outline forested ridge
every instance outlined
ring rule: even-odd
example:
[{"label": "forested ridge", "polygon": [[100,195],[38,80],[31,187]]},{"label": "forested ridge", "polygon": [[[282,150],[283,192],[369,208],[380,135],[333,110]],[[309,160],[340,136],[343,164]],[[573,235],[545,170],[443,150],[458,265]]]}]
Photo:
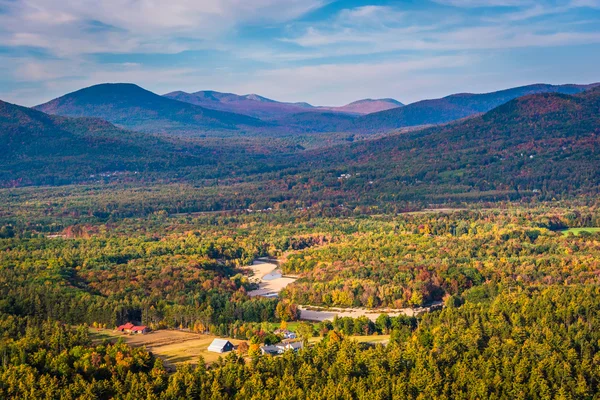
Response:
[{"label": "forested ridge", "polygon": [[[276,207],[291,208],[322,205],[395,207],[400,210],[411,209],[416,204],[512,200],[535,197],[545,200],[596,195],[599,187],[598,112],[600,89],[595,88],[574,96],[559,94],[537,94],[513,100],[482,116],[444,126],[389,135],[378,139],[339,143],[353,137],[340,135],[329,138],[299,138],[242,136],[234,141],[228,138],[178,139],[121,131],[105,123],[99,128],[100,121],[59,119],[29,110],[15,109],[22,114],[35,113],[35,123],[24,117],[13,118],[11,127],[3,128],[3,135],[21,132],[17,136],[26,141],[9,139],[6,154],[15,154],[3,161],[4,185],[84,183],[88,185],[106,184],[160,187],[164,183],[188,186],[192,204],[179,206],[184,212]],[[304,139],[325,142],[309,150],[301,150]],[[207,202],[198,201],[198,192],[214,198]],[[43,137],[36,138],[40,123],[44,124]],[[14,116],[15,111],[12,106],[5,109]],[[54,144],[49,147],[41,145],[49,140]]]}]

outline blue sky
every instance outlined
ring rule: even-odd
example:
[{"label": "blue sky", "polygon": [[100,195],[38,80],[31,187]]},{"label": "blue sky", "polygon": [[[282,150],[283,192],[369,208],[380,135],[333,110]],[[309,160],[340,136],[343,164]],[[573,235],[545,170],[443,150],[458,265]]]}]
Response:
[{"label": "blue sky", "polygon": [[102,82],[132,82],[161,94],[175,90],[194,91],[208,89],[244,94],[256,93],[282,101],[306,101],[318,105],[341,105],[360,98],[392,97],[406,103],[463,91],[483,92],[532,83],[588,83],[600,80],[600,0],[558,0],[550,1],[504,0],[337,1],[327,0],[104,0],[0,0],[0,99],[24,105],[34,105],[71,91]]}]

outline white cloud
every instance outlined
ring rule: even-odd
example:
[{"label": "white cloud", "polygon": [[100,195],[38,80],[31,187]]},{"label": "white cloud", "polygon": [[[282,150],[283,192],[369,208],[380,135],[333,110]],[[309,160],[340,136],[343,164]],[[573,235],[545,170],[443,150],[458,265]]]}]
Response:
[{"label": "white cloud", "polygon": [[[459,90],[491,90],[527,82],[514,77],[495,87],[482,77],[483,57],[502,52],[490,50],[600,43],[600,29],[568,13],[579,7],[600,8],[600,0],[559,0],[553,1],[513,0],[440,0],[436,2],[456,7],[433,7],[425,11],[413,11],[396,6],[371,5],[343,10],[323,21],[294,20],[299,16],[324,5],[331,0],[172,0],[167,4],[158,0],[0,0],[0,42],[5,46],[25,46],[45,49],[51,56],[42,58],[23,51],[12,56],[7,53],[0,55],[0,72],[7,86],[0,89],[0,98],[33,105],[82,87],[104,82],[133,82],[159,93],[180,89],[191,90],[211,89],[243,93],[257,92],[268,97],[289,101],[307,101],[319,104],[340,104],[364,97],[395,97],[404,102],[449,93]],[[183,62],[177,66],[156,65],[155,61],[144,62],[144,56],[129,60],[125,57],[115,57],[113,64],[99,64],[89,53],[176,53],[194,49],[212,49],[223,55],[224,65],[212,59],[209,67],[200,58],[172,57]],[[247,24],[272,26],[285,37],[240,42],[238,27]],[[502,7],[498,10],[472,10],[468,8],[488,6]],[[471,84],[477,75],[485,82],[478,85]],[[335,57],[343,57],[344,63],[333,61]],[[568,67],[575,72],[579,63]],[[518,71],[522,75],[524,67],[519,64]]]},{"label": "white cloud", "polygon": [[4,12],[0,16],[0,41],[11,46],[32,46],[44,48],[60,56],[97,52],[178,52],[191,47],[190,41],[181,42],[176,39],[183,37],[214,42],[225,33],[244,23],[266,23],[287,21],[324,5],[326,0],[170,0],[167,4],[158,0],[30,0],[24,1],[0,0]]},{"label": "white cloud", "polygon": [[[469,50],[504,49],[589,44],[600,42],[600,33],[598,29],[591,31],[574,29],[573,21],[553,21],[551,26],[544,20],[531,20],[537,17],[561,14],[582,6],[589,6],[600,0],[573,0],[560,5],[534,4],[524,1],[501,0],[493,1],[461,0],[442,0],[445,3],[463,7],[500,5],[507,6],[525,6],[515,11],[511,9],[491,17],[486,14],[482,16],[472,15],[468,17],[458,12],[447,13],[443,15],[430,15],[420,12],[398,12],[386,7],[364,7],[342,11],[333,22],[322,23],[309,26],[293,35],[280,39],[312,50],[321,49],[329,55],[345,55],[372,54],[397,51],[446,51]],[[369,21],[369,25],[365,27],[364,21]]]}]

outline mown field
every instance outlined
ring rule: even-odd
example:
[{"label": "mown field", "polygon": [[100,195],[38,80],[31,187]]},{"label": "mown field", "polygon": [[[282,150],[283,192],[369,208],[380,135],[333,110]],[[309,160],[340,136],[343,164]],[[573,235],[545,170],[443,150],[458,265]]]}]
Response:
[{"label": "mown field", "polygon": [[583,232],[592,233],[600,232],[600,227],[586,227],[582,228],[572,228],[562,231],[563,235],[567,235],[571,233],[575,235],[579,235]]},{"label": "mown field", "polygon": [[[166,366],[173,367],[183,363],[188,363],[197,364],[201,355],[208,364],[215,362],[221,357],[225,357],[227,355],[211,352],[207,350],[212,341],[219,337],[212,335],[204,335],[182,331],[170,330],[164,330],[154,331],[144,335],[131,335],[108,329],[103,329],[91,328],[90,333],[91,339],[98,343],[108,340],[112,342],[115,342],[121,339],[128,345],[139,347],[144,347],[149,351],[164,360]],[[225,338],[236,346],[245,341],[229,338]]]}]

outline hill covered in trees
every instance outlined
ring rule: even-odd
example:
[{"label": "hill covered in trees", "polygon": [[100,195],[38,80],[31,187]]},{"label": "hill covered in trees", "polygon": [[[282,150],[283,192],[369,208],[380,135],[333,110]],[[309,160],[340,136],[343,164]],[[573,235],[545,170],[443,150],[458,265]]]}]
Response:
[{"label": "hill covered in trees", "polygon": [[91,175],[105,173],[133,173],[138,171],[183,166],[184,160],[176,154],[174,145],[155,137],[123,130],[103,120],[95,118],[68,118],[48,115],[38,111],[0,101],[0,160],[1,166],[0,179],[6,184],[63,184],[87,178]]},{"label": "hill covered in trees", "polygon": [[[369,204],[412,201],[445,202],[454,199],[495,199],[537,195],[546,197],[596,193],[599,186],[598,137],[600,92],[598,88],[575,95],[544,93],[517,98],[480,116],[439,127],[408,131],[370,140],[356,140],[351,136],[339,140],[337,145],[320,146],[315,150],[303,150],[294,137],[254,136],[185,139],[126,132],[98,120],[54,118],[40,113],[35,114],[40,121],[46,121],[47,126],[38,131],[34,122],[26,118],[5,118],[3,132],[12,137],[19,131],[26,140],[16,141],[12,139],[4,160],[5,170],[18,171],[17,178],[27,177],[23,184],[79,182],[83,176],[104,171],[147,171],[144,176],[134,177],[136,181],[203,182],[207,179],[220,179],[221,192],[225,186],[243,184],[245,196],[232,202],[249,204],[264,201],[292,205],[296,200],[306,205],[328,200],[340,204]],[[107,145],[82,151],[81,143],[102,143],[99,138],[125,144],[117,146]],[[85,160],[85,154],[94,154],[88,165],[78,169],[78,158],[69,156],[76,148]],[[75,131],[84,141],[73,146],[59,145],[60,140],[72,140]],[[318,113],[305,113],[297,126],[305,125],[304,118],[313,120]],[[35,111],[19,108],[23,116]],[[3,185],[13,184],[6,174]],[[37,165],[28,159],[32,155],[37,156]],[[331,123],[330,117],[324,117],[321,123]],[[353,118],[336,113],[334,118]],[[47,137],[35,139],[43,131]],[[314,140],[326,140],[318,136]]]},{"label": "hill covered in trees", "polygon": [[102,84],[79,90],[35,107],[35,109],[49,114],[73,117],[97,117],[126,128],[150,132],[175,133],[198,133],[219,130],[238,130],[251,127],[263,127],[265,123],[257,119],[244,115],[209,109],[160,96],[132,84]]},{"label": "hill covered in trees", "polygon": [[352,125],[347,126],[345,130],[377,132],[387,131],[412,126],[433,125],[446,123],[489,111],[515,98],[538,93],[553,93],[576,94],[594,87],[598,85],[556,85],[536,84],[489,93],[479,94],[464,93],[451,95],[440,99],[424,100],[402,107],[370,114],[353,121]]},{"label": "hill covered in trees", "polygon": [[390,201],[429,190],[429,196],[450,196],[456,192],[524,191],[555,194],[566,193],[597,193],[600,182],[600,140],[598,135],[600,127],[600,87],[574,96],[552,93],[531,95],[513,100],[481,116],[450,125],[389,136],[377,140],[363,141],[302,154],[304,160],[302,164],[315,169],[324,162],[327,167],[346,175],[340,180],[339,188],[346,191],[362,190],[384,196]]}]

